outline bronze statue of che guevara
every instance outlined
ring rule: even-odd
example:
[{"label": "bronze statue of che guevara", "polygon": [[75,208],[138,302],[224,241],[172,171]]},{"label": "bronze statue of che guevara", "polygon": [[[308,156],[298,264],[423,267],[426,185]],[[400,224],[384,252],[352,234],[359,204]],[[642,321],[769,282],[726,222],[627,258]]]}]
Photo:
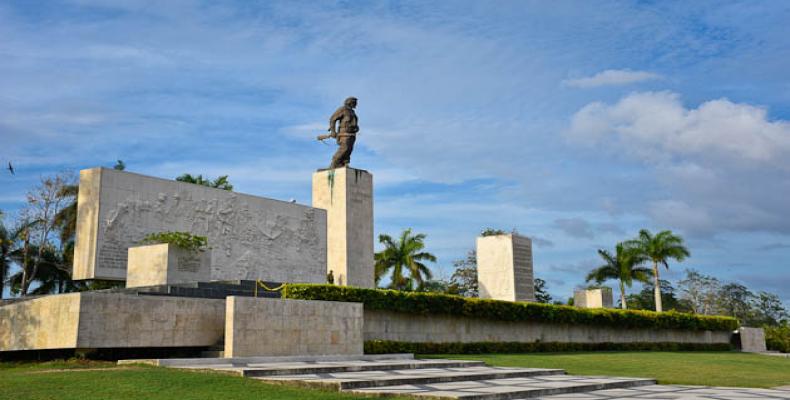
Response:
[{"label": "bronze statue of che guevara", "polygon": [[345,100],[344,105],[337,109],[330,118],[329,134],[318,136],[318,140],[324,140],[328,138],[335,138],[339,147],[333,157],[331,162],[330,169],[338,168],[347,166],[350,162],[350,158],[359,129],[357,116],[354,110],[357,105],[357,98],[350,97]]}]

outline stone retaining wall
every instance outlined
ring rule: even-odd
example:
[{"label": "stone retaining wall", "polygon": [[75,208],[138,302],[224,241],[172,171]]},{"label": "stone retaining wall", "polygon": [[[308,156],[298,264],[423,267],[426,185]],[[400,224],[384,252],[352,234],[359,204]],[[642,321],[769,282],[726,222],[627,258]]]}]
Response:
[{"label": "stone retaining wall", "polygon": [[431,315],[427,316],[375,310],[365,310],[364,339],[420,343],[464,343],[487,342],[537,342],[586,343],[635,343],[639,342],[668,343],[696,343],[713,344],[730,342],[731,332],[725,331],[699,331],[636,329],[621,329],[610,327],[600,327],[585,325],[568,325],[533,322],[511,322],[440,315]]},{"label": "stone retaining wall", "polygon": [[0,351],[63,349],[183,347],[201,347],[216,344],[223,336],[225,320],[225,300],[156,296],[140,296],[110,293],[93,293],[87,292],[47,296],[18,302],[0,307]]}]

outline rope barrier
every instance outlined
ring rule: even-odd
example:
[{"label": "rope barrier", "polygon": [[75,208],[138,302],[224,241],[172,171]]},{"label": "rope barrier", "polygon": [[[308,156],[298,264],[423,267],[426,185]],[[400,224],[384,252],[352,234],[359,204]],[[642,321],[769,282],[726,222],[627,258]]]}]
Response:
[{"label": "rope barrier", "polygon": [[269,288],[264,282],[260,280],[256,280],[256,283],[254,293],[254,297],[258,297],[258,287],[260,287],[267,291],[269,291],[273,292],[278,291],[284,288],[286,285],[285,283],[281,284],[281,285],[274,288]]}]

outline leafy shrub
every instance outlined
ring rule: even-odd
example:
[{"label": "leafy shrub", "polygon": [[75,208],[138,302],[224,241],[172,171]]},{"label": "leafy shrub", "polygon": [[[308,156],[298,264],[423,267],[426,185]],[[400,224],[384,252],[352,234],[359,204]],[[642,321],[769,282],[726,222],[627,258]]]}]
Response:
[{"label": "leafy shrub", "polygon": [[207,237],[194,235],[187,232],[161,232],[147,235],[142,241],[143,244],[157,244],[164,243],[171,244],[182,249],[189,250],[204,250],[207,246]]},{"label": "leafy shrub", "polygon": [[462,343],[428,343],[373,340],[364,342],[364,354],[414,353],[419,354],[464,354],[558,352],[593,351],[732,351],[732,346],[727,343],[710,344],[698,343],[647,343],[643,342],[623,343],[571,343],[549,342],[484,342]]},{"label": "leafy shrub", "polygon": [[595,326],[611,326],[619,328],[629,328],[732,331],[739,327],[735,318],[704,316],[674,312],[665,312],[607,309],[583,309],[566,306],[527,302],[513,302],[485,299],[468,298],[444,294],[358,288],[330,285],[302,284],[288,284],[281,293],[283,298],[311,300],[362,302],[366,309],[390,311],[414,314],[447,314],[455,316],[507,321],[531,321],[561,324],[583,324]]},{"label": "leafy shrub", "polygon": [[766,340],[766,345],[768,350],[779,351],[785,353],[790,353],[790,325],[786,324],[779,326],[765,326],[764,328]]}]

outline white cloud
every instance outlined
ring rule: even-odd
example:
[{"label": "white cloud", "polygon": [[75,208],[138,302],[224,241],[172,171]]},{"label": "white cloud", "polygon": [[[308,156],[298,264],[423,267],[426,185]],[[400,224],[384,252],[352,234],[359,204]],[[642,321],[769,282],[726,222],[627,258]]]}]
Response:
[{"label": "white cloud", "polygon": [[633,183],[659,189],[654,194],[645,198],[643,209],[659,226],[681,230],[696,235],[711,236],[727,231],[790,232],[790,223],[786,219],[786,199],[790,194],[790,179],[786,176],[790,166],[790,122],[783,120],[770,120],[765,108],[723,99],[707,101],[694,108],[684,107],[678,94],[670,92],[644,92],[629,94],[613,104],[598,102],[588,104],[574,114],[567,135],[571,142],[588,144],[608,154],[617,154],[642,162],[655,174],[655,182],[646,181]]},{"label": "white cloud", "polygon": [[573,79],[568,79],[561,82],[566,86],[580,88],[590,88],[603,86],[624,85],[646,81],[661,79],[661,75],[645,71],[634,71],[626,69],[622,70],[614,70],[610,69],[598,73],[592,76],[588,77]]},{"label": "white cloud", "polygon": [[582,142],[595,143],[604,141],[623,145],[633,153],[649,159],[679,155],[711,156],[731,161],[781,163],[790,168],[790,121],[769,121],[765,108],[748,104],[732,102],[726,99],[713,100],[702,103],[696,108],[685,108],[678,94],[664,91],[632,93],[611,105],[599,102],[589,104],[574,114],[568,134],[571,139]]}]

